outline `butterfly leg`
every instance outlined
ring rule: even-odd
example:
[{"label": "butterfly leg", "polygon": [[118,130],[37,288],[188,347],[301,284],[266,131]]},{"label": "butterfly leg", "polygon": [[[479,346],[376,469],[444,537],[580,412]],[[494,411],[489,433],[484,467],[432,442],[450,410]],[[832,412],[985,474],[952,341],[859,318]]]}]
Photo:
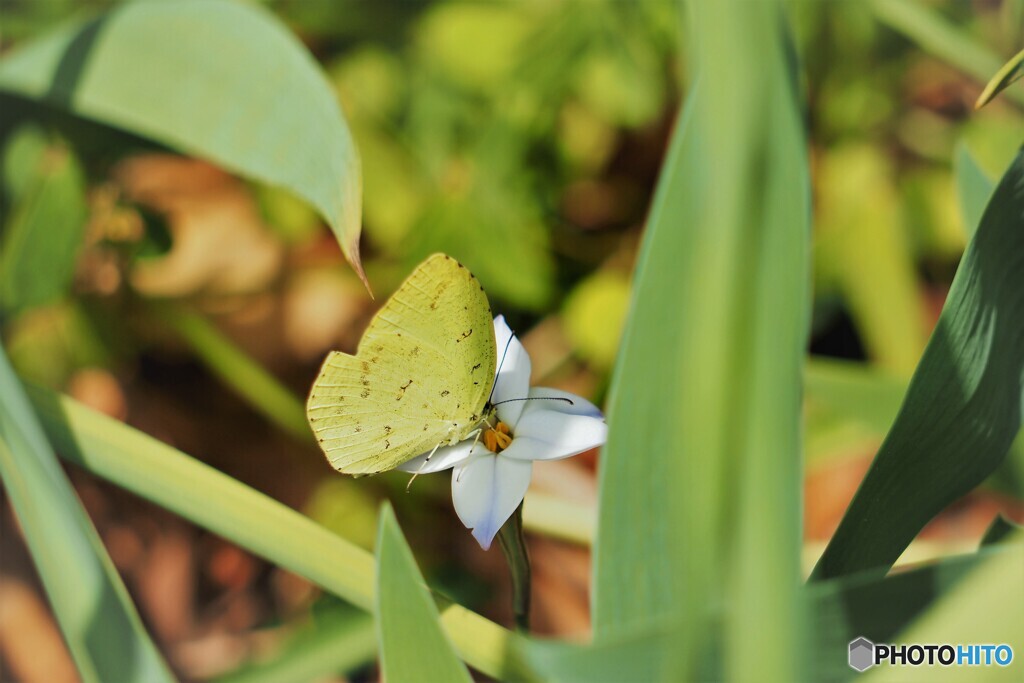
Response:
[{"label": "butterfly leg", "polygon": [[412,477],[407,484],[406,488],[406,492],[408,493],[413,482],[419,475],[441,445],[441,442],[438,442],[430,453],[423,462],[418,470],[414,473]]}]

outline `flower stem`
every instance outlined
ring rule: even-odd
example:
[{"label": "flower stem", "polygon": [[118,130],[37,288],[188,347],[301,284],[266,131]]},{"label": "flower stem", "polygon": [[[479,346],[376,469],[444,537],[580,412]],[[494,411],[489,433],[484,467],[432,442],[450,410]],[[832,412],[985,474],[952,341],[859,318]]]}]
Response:
[{"label": "flower stem", "polygon": [[523,506],[521,502],[516,511],[499,530],[498,539],[509,566],[512,581],[513,595],[513,610],[517,629],[526,634],[529,630],[529,622],[531,591],[531,570],[523,533],[522,514]]}]

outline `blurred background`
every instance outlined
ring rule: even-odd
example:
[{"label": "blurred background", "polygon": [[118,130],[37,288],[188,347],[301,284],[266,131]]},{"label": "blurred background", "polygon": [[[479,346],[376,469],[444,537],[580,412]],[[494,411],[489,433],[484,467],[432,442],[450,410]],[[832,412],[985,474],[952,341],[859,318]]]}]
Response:
[{"label": "blurred background", "polygon": [[[467,607],[510,624],[508,575],[500,551],[482,552],[453,514],[447,475],[422,476],[406,494],[407,475],[393,473],[358,481],[335,474],[306,434],[300,406],[327,350],[353,350],[376,306],[342,257],[334,237],[312,210],[282,190],[255,184],[123,133],[50,112],[27,119],[9,97],[0,104],[0,171],[2,175],[0,282],[28,262],[49,274],[34,288],[0,287],[2,340],[19,373],[143,430],[307,514],[357,544],[372,547],[378,501],[388,497],[430,583]],[[461,260],[482,280],[496,312],[505,314],[532,355],[534,381],[604,401],[629,299],[631,271],[672,122],[686,90],[677,8],[672,2],[448,2],[338,3],[279,0],[263,3],[312,50],[338,94],[362,158],[364,182],[363,264],[380,303],[425,255],[442,250]],[[814,189],[814,314],[808,373],[805,510],[807,571],[832,533],[892,418],[936,318],[977,215],[964,186],[997,180],[1024,137],[1021,87],[976,114],[972,105],[988,77],[1024,43],[1024,1],[910,3],[925,14],[901,14],[882,3],[790,3],[804,81]],[[308,657],[319,624],[355,618],[356,612],[308,584],[138,498],[71,467],[69,474],[157,642],[183,678],[204,680],[286,652]],[[589,537],[593,534],[597,457],[592,453],[563,462],[538,464],[526,509],[535,584],[535,631],[581,640],[588,634]],[[0,681],[71,680],[75,677],[8,505],[0,511]],[[997,511],[1022,521],[1023,459],[1020,444],[994,479],[937,518],[907,552],[907,562],[971,549]],[[112,6],[110,2],[1,0],[0,55],[45,33],[65,19]],[[13,258],[21,234],[47,226],[50,255],[44,262]],[[288,390],[253,396],[261,367]],[[375,680],[371,640],[351,680]],[[937,46],[935,35],[955,38],[957,50]]]}]

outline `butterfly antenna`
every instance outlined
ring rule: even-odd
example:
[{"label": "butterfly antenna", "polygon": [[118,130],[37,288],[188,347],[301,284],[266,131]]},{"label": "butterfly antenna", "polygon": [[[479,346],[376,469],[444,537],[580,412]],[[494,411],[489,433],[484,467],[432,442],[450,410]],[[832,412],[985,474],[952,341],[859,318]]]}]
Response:
[{"label": "butterfly antenna", "polygon": [[565,402],[571,405],[575,405],[571,399],[564,397],[526,397],[520,398],[507,399],[491,405],[496,406],[506,403],[520,401],[544,400],[561,401]]},{"label": "butterfly antenna", "polygon": [[495,380],[488,398],[488,402],[490,402],[497,384],[497,379],[500,375],[500,372],[503,366],[504,361],[507,356],[507,352],[512,340],[515,338],[514,331],[509,337],[503,350],[501,359],[495,372]]}]

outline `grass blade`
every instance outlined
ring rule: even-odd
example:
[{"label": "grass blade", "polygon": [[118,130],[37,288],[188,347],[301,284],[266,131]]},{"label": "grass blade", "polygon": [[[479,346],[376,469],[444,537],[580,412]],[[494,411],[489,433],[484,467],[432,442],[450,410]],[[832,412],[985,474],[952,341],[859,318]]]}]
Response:
[{"label": "grass blade", "polygon": [[1024,389],[1024,233],[1021,229],[1024,212],[1024,153],[1019,153],[998,186],[959,267],[936,328],[913,377],[898,416],[812,576],[817,579],[839,576],[863,569],[891,566],[922,527],[948,504],[973,488],[1000,466],[1021,426],[1021,400]]},{"label": "grass blade", "polygon": [[86,681],[172,681],[173,677],[142,625],[138,614],[102,544],[51,449],[20,384],[7,360],[6,354],[0,348],[0,474],[65,639],[82,679]]},{"label": "grass blade", "polygon": [[744,606],[744,614],[727,615],[724,630],[728,676],[747,680],[768,669],[783,679],[799,679],[792,645],[799,641],[800,459],[800,380],[809,314],[808,214],[809,192],[805,148],[782,19],[775,3],[725,3],[696,4],[694,30],[699,77],[679,122],[659,185],[635,279],[632,308],[611,390],[609,440],[602,457],[599,518],[595,563],[594,627],[597,640],[662,619],[683,618],[684,633],[670,656],[679,657],[683,678],[692,677],[712,636],[707,607],[720,601]]},{"label": "grass blade", "polygon": [[975,108],[979,109],[993,99],[1010,85],[1024,76],[1024,49],[1005,64],[988,83],[976,102]]},{"label": "grass blade", "polygon": [[[958,28],[924,3],[913,0],[872,0],[871,6],[877,18],[883,23],[907,37],[935,56],[958,68],[981,82],[988,82],[991,75],[999,69],[1002,60],[984,46],[976,42],[964,31]],[[1007,95],[1018,104],[1024,104],[1024,93],[1010,90]]]},{"label": "grass blade", "polygon": [[438,623],[438,612],[416,564],[415,559],[400,530],[392,508],[385,503],[381,512],[377,546],[377,617],[383,679],[397,681],[462,681],[468,683],[471,679],[468,672],[455,654],[450,643]]},{"label": "grass blade", "polygon": [[[375,571],[373,556],[292,509],[141,432],[47,390],[33,387],[29,393],[44,429],[62,457],[237,544],[317,584],[337,596],[366,611],[373,611]],[[520,659],[513,656],[517,635],[460,606],[439,600],[442,624],[462,658],[470,665],[495,678],[532,679],[532,673]]]},{"label": "grass blade", "polygon": [[[358,249],[361,218],[361,173],[358,155],[334,93],[312,56],[270,13],[252,4],[217,0],[186,0],[179,2],[136,2],[123,4],[90,21],[73,23],[0,59],[0,90],[68,110],[78,115],[146,137],[186,153],[207,158],[230,170],[261,181],[285,187],[317,208],[331,226],[347,258],[362,278]],[[217,45],[216,60],[210,60],[210,45]]]}]

